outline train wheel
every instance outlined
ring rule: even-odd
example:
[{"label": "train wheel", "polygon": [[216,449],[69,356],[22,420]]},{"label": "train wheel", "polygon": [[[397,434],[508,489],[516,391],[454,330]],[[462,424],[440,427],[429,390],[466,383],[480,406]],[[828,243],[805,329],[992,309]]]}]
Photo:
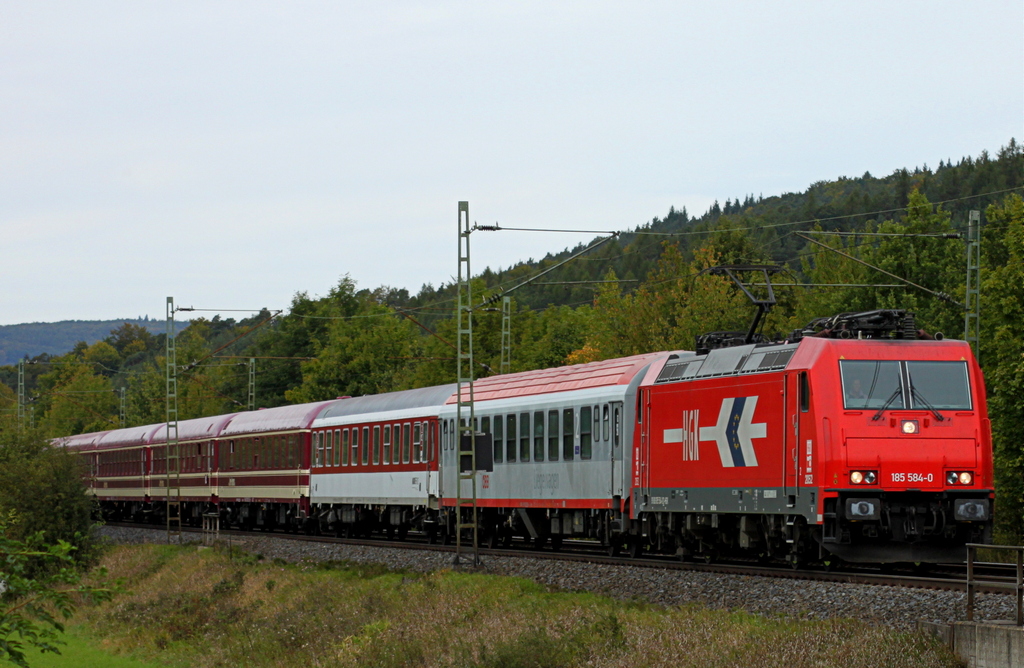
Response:
[{"label": "train wheel", "polygon": [[629,553],[629,558],[638,559],[642,557],[644,552],[643,547],[642,539],[638,537],[635,537],[630,539],[628,547]]},{"label": "train wheel", "polygon": [[621,544],[618,538],[611,539],[606,547],[606,552],[609,557],[616,557],[619,555]]}]

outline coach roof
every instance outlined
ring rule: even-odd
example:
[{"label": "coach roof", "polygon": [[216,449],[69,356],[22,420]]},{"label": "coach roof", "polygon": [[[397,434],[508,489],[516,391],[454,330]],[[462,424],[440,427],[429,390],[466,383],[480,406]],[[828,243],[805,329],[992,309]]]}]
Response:
[{"label": "coach roof", "polygon": [[[226,425],[238,414],[233,412],[231,414],[206,417],[180,421],[178,423],[178,441],[190,441],[217,438]],[[160,425],[157,431],[152,434],[150,442],[154,444],[166,442],[166,423]]]},{"label": "coach roof", "polygon": [[[669,352],[655,352],[628,357],[554,368],[488,377],[474,382],[474,401],[483,401],[514,397],[536,395],[599,387],[629,384],[637,373],[654,361],[669,356]],[[456,403],[453,395],[447,403]]]},{"label": "coach roof", "polygon": [[120,429],[107,432],[96,444],[96,449],[102,449],[148,445],[153,433],[164,425],[153,425],[149,425]]},{"label": "coach roof", "polygon": [[321,412],[325,408],[338,400],[284,406],[241,413],[236,414],[221,432],[221,437],[260,432],[288,431],[309,429],[313,421]]},{"label": "coach roof", "polygon": [[454,395],[456,388],[455,384],[444,385],[373,395],[342,399],[331,404],[320,414],[319,419],[342,417],[351,415],[372,414],[434,406],[443,406],[450,397]]}]

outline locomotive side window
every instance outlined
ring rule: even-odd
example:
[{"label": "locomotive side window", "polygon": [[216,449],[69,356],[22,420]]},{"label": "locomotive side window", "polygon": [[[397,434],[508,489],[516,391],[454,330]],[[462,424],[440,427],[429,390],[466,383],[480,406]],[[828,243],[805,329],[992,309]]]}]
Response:
[{"label": "locomotive side window", "polygon": [[530,413],[521,413],[519,417],[520,447],[520,461],[525,462],[530,462],[530,442],[531,438],[530,421]]},{"label": "locomotive side window", "polygon": [[544,436],[544,415],[543,411],[536,411],[533,416],[534,424],[533,429],[534,439],[534,460],[538,462],[543,462],[545,449]]},{"label": "locomotive side window", "polygon": [[550,410],[548,413],[548,461],[558,461],[559,441],[559,412],[556,410]]},{"label": "locomotive side window", "polygon": [[840,365],[844,398],[844,407],[848,409],[880,409],[884,407],[892,409],[906,409],[903,394],[902,376],[899,361],[875,361],[841,360]]},{"label": "locomotive side window", "polygon": [[799,403],[801,412],[808,412],[810,403],[809,400],[809,384],[807,372],[800,372],[799,377],[799,393],[800,391]]},{"label": "locomotive side window", "polygon": [[506,461],[512,463],[516,461],[516,422],[514,413],[506,415]]},{"label": "locomotive side window", "polygon": [[563,449],[563,461],[572,461],[574,458],[574,445],[575,421],[574,408],[563,409],[563,427],[562,431],[563,437],[562,441]]},{"label": "locomotive side window", "polygon": [[590,406],[585,406],[580,409],[580,455],[581,459],[588,460],[592,458],[592,410]]},{"label": "locomotive side window", "polygon": [[958,361],[906,361],[910,384],[912,409],[958,410],[972,410],[972,405],[966,363]]},{"label": "locomotive side window", "polygon": [[504,446],[503,435],[503,421],[502,416],[494,416],[493,423],[494,428],[493,439],[493,457],[495,463],[503,463],[503,450]]}]

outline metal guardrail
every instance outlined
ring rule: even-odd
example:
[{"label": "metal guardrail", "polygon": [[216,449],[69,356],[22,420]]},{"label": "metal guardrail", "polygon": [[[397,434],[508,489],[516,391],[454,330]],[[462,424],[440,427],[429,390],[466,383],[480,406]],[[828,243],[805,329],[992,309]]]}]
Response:
[{"label": "metal guardrail", "polygon": [[[1015,591],[1016,601],[1016,625],[1024,627],[1024,546],[1010,546],[968,543],[967,551],[967,621],[974,621],[975,599],[975,589],[979,583],[991,588],[1011,589]],[[976,554],[978,549],[1002,550],[1016,552],[1016,578],[1014,583],[987,580],[979,581],[975,576],[974,567]]]}]

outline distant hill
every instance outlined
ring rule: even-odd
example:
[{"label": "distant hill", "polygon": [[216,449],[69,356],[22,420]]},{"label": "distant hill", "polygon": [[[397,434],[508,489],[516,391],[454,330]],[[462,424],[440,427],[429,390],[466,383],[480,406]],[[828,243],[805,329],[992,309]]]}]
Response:
[{"label": "distant hill", "polygon": [[[166,324],[165,320],[149,319],[119,319],[117,320],[87,321],[75,320],[50,323],[31,323],[0,326],[0,365],[15,364],[26,355],[31,358],[41,354],[61,355],[71,351],[80,340],[90,345],[109,336],[111,331],[127,323],[145,327],[155,334],[165,333]],[[189,323],[178,323],[182,329]]]}]

